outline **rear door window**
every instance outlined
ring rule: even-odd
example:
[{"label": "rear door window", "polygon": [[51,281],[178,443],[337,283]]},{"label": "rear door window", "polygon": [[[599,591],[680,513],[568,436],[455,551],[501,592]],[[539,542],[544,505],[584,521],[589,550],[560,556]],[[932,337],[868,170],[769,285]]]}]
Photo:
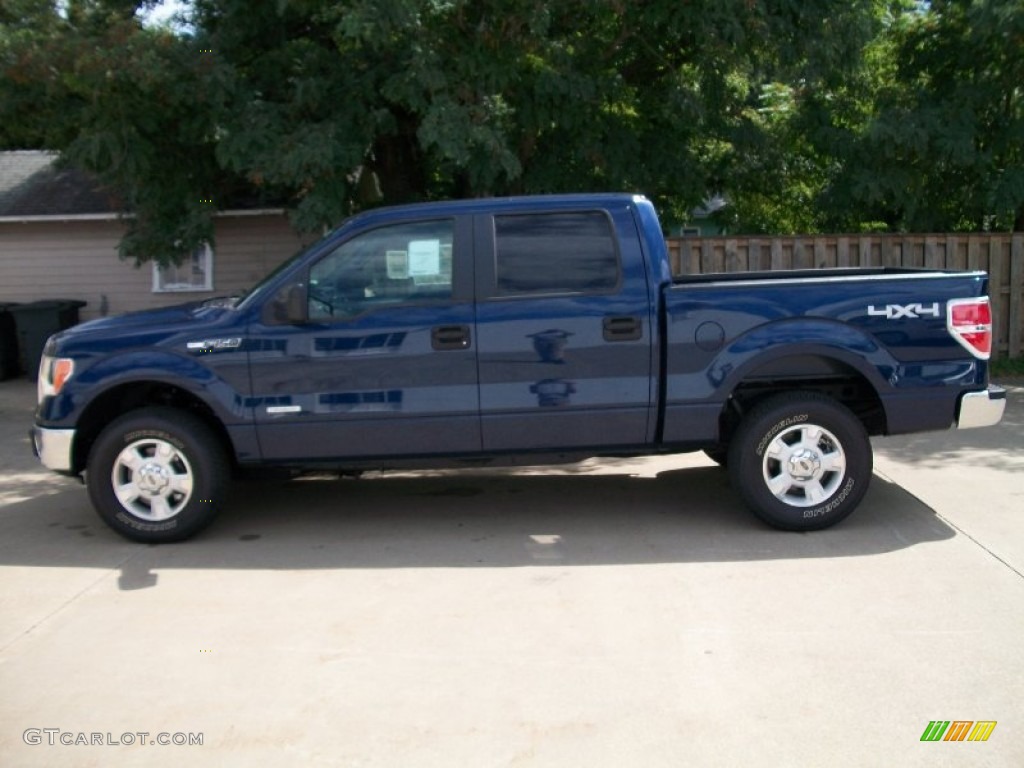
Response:
[{"label": "rear door window", "polygon": [[499,296],[608,292],[617,288],[620,281],[619,259],[612,224],[605,213],[596,211],[495,216],[494,220],[496,251],[496,291]]}]

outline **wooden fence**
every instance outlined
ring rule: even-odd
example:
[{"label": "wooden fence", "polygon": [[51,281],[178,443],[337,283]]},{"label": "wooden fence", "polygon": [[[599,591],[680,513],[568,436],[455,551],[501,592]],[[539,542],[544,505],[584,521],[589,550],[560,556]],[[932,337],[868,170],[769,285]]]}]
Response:
[{"label": "wooden fence", "polygon": [[996,333],[994,355],[1016,357],[1024,354],[1022,339],[1024,335],[1024,234],[999,234],[917,235],[843,235],[775,237],[678,237],[667,240],[673,272],[680,275],[746,271],[848,267],[901,267],[984,270],[990,275],[989,292],[992,302]]}]

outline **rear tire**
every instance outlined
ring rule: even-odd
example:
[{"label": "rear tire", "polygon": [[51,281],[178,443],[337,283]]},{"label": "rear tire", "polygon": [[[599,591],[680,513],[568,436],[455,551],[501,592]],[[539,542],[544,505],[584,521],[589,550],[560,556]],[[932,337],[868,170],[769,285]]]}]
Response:
[{"label": "rear tire", "polygon": [[211,523],[223,503],[229,480],[229,468],[224,449],[218,437],[204,422],[187,412],[165,407],[153,407],[133,411],[118,418],[105,428],[92,446],[87,465],[87,486],[93,506],[107,525],[126,538],[146,543],[164,543],[185,540]]},{"label": "rear tire", "polygon": [[818,530],[834,525],[849,515],[864,497],[872,476],[872,449],[865,427],[845,406],[825,396],[810,391],[775,395],[757,406],[745,417],[731,442],[728,467],[733,485],[756,516],[776,528],[792,531]]}]

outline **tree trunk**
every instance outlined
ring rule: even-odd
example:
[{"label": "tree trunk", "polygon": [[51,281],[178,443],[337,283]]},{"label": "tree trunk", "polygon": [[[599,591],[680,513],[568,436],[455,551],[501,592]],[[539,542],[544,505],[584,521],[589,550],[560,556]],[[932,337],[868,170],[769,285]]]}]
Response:
[{"label": "tree trunk", "polygon": [[379,136],[373,146],[372,160],[369,164],[379,180],[383,201],[388,204],[395,204],[421,201],[427,198],[427,178],[424,156],[418,141],[417,132],[418,125],[416,117],[410,112],[395,112],[396,130],[390,134]]}]

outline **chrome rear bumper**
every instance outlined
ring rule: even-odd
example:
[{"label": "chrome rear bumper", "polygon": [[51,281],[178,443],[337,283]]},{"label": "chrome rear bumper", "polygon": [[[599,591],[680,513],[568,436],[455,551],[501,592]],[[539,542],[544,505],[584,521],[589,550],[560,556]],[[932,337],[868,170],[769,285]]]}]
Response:
[{"label": "chrome rear bumper", "polygon": [[987,391],[966,393],[962,398],[959,405],[956,423],[958,429],[965,429],[992,426],[1000,422],[1004,412],[1006,403],[1006,390],[998,386],[990,385]]}]

